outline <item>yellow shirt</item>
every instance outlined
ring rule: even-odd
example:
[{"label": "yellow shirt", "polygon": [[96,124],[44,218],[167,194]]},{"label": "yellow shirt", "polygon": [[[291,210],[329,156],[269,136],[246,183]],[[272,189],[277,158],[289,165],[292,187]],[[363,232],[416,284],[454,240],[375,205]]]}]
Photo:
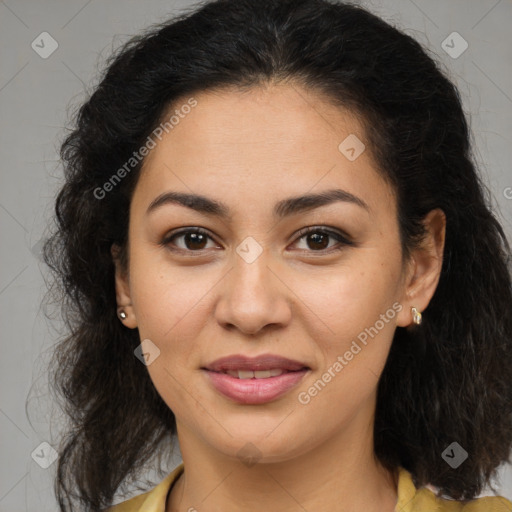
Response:
[{"label": "yellow shirt", "polygon": [[[440,499],[436,497],[433,491],[425,487],[416,490],[410,472],[400,467],[398,485],[398,501],[394,512],[512,512],[512,502],[502,496],[482,497],[465,503],[451,500]],[[150,491],[130,499],[112,507],[104,512],[165,512],[166,498],[172,486],[184,470],[183,462],[169,474],[169,475]]]}]

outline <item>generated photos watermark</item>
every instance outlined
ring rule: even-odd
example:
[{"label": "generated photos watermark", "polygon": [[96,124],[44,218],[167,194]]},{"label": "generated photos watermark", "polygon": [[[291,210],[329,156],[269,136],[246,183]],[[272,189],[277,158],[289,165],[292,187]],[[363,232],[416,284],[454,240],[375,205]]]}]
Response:
[{"label": "generated photos watermark", "polygon": [[184,117],[191,112],[191,108],[195,107],[198,103],[196,99],[192,97],[169,117],[168,121],[163,122],[156,128],[152,132],[147,138],[145,143],[138,150],[133,152],[131,157],[100,187],[96,187],[93,192],[95,198],[101,200],[106,197],[107,193],[111,192],[137,165],[147,156],[152,149],[156,147],[157,143],[154,139],[155,138],[161,141],[164,133],[168,133],[177,126]]},{"label": "generated photos watermark", "polygon": [[[298,401],[303,405],[309,404],[314,397],[335,377],[344,369],[355,356],[360,353],[363,347],[355,340],[353,340],[349,349],[343,355],[339,355],[332,365],[322,374],[321,378],[317,379],[306,391],[299,392]],[[387,310],[385,314],[381,314],[379,320],[376,321],[373,326],[366,328],[358,334],[357,339],[363,346],[367,345],[369,336],[372,339],[404,308],[400,303],[396,302]]]}]

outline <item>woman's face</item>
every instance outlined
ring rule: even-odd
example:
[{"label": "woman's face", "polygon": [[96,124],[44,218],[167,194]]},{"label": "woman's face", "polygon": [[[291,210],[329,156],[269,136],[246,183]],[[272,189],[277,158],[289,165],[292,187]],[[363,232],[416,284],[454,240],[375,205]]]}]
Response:
[{"label": "woman's face", "polygon": [[[199,93],[194,108],[180,108],[189,98],[172,107],[182,115],[149,153],[133,196],[130,212],[128,278],[117,275],[118,302],[128,306],[127,327],[137,327],[149,358],[147,369],[158,392],[177,417],[178,433],[226,456],[239,456],[249,450],[262,461],[283,461],[302,454],[358,425],[366,428],[360,435],[370,435],[377,385],[386,360],[396,326],[411,324],[410,307],[405,296],[406,266],[402,259],[394,193],[377,171],[359,119],[297,86],[276,85],[243,93],[230,91]],[[230,356],[254,357],[271,355],[296,361],[306,371],[288,371],[281,361],[262,361],[258,371],[273,369],[278,372],[256,374],[260,379],[239,379],[253,374],[236,374],[237,361],[229,367],[234,375],[205,370],[216,360]],[[171,200],[169,193],[202,196],[204,200],[188,199],[189,207]],[[199,227],[207,234],[192,234]],[[330,200],[317,199],[324,193]]]}]

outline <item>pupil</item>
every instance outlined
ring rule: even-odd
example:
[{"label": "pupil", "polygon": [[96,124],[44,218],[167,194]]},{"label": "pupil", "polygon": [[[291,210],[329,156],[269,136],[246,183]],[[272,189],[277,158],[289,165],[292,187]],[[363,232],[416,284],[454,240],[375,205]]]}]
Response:
[{"label": "pupil", "polygon": [[[190,233],[185,236],[189,237],[187,239],[187,245],[190,248],[202,249],[204,247],[199,247],[193,245],[197,244],[201,245],[201,238],[205,239],[204,238],[204,235],[200,233]],[[190,247],[191,244],[194,247]],[[204,240],[203,241],[202,239],[202,241],[204,245]]]},{"label": "pupil", "polygon": [[319,242],[319,238],[323,238],[324,242],[327,240],[327,236],[324,234],[318,233],[315,233],[311,234],[309,239],[312,240],[313,240],[313,244],[320,244],[320,247],[309,247],[314,248],[324,249],[326,247],[326,243],[322,244]]}]

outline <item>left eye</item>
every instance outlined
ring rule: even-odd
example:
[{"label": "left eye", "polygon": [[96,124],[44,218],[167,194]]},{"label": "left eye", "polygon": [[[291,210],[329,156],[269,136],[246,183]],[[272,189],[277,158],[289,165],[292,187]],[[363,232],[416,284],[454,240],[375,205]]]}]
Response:
[{"label": "left eye", "polygon": [[[339,246],[334,250],[340,250],[345,246],[353,244],[346,237],[339,233],[329,230],[318,228],[309,228],[300,231],[298,240],[305,239],[310,248],[313,247],[320,250],[316,250],[312,252],[320,252],[326,250],[329,244],[328,239],[333,237],[338,243]],[[324,245],[327,241],[327,246]]]},{"label": "left eye", "polygon": [[[167,237],[162,241],[162,245],[166,246],[173,250],[188,252],[198,252],[207,248],[204,245],[208,239],[213,240],[206,231],[200,228],[181,230]],[[334,250],[339,250],[348,245],[353,245],[346,237],[339,233],[329,230],[317,228],[307,228],[300,231],[295,243],[306,238],[306,243],[313,252],[321,252],[329,249],[329,238],[336,240],[340,246]],[[184,247],[174,248],[169,246],[175,245],[173,241],[183,237]]]}]

